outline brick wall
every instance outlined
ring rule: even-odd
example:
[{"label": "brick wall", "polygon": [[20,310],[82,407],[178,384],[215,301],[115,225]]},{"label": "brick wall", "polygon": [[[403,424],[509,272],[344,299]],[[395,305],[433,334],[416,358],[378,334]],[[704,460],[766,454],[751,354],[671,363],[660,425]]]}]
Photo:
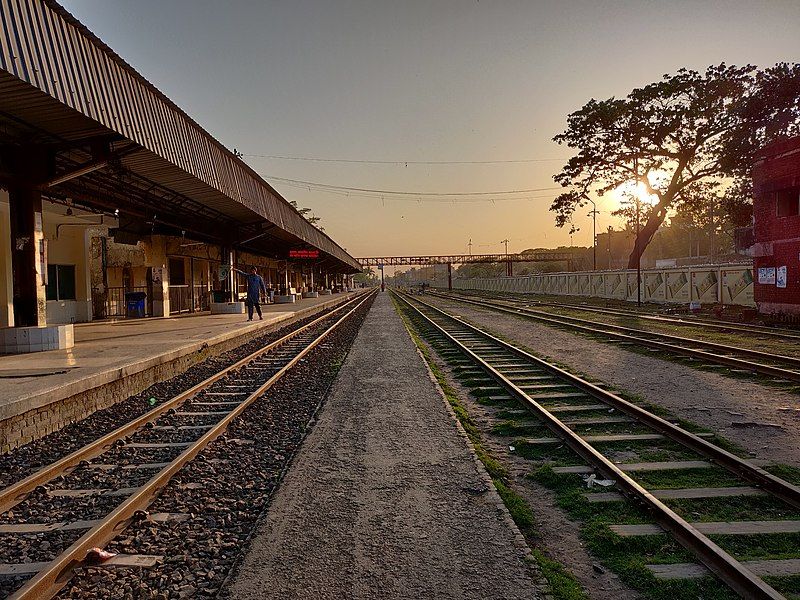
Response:
[{"label": "brick wall", "polygon": [[[800,137],[766,146],[753,168],[754,200],[754,297],[760,311],[767,313],[785,313],[800,314],[800,215],[780,217],[777,213],[776,191],[791,188],[800,188]],[[787,268],[787,288],[777,288],[774,284],[758,284],[758,269],[766,267],[778,268],[782,266]]]}]

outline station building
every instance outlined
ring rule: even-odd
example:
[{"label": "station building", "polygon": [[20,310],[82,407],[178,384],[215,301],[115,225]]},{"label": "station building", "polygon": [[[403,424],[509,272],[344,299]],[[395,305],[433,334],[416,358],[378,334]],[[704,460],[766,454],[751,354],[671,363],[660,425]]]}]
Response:
[{"label": "station building", "polygon": [[256,266],[278,295],[290,299],[346,286],[346,277],[360,270],[360,264],[332,239],[303,218],[298,211],[237,156],[222,145],[54,0],[0,1],[0,114],[0,328],[0,352],[14,352],[17,339],[28,338],[31,327],[39,338],[59,340],[54,348],[69,344],[71,323],[125,316],[127,293],[144,292],[144,313],[150,317],[208,310],[215,303],[235,301],[244,282],[233,270]]},{"label": "station building", "polygon": [[753,169],[754,199],[753,253],[754,261],[754,298],[760,312],[767,314],[776,314],[800,316],[800,136],[766,146],[760,153]]}]

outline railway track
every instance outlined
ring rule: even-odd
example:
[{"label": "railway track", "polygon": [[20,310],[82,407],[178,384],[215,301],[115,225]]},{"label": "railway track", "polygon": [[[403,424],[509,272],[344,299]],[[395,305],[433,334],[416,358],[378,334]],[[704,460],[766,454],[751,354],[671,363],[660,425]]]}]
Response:
[{"label": "railway track", "polygon": [[691,338],[650,331],[540,311],[516,304],[492,300],[437,293],[430,293],[435,297],[477,306],[516,316],[529,318],[545,324],[569,329],[615,342],[640,347],[697,360],[704,364],[722,365],[740,374],[758,374],[793,382],[800,382],[800,358]]},{"label": "railway track", "polygon": [[[553,467],[556,473],[595,474],[613,482],[613,491],[587,492],[586,499],[591,502],[616,502],[627,498],[646,508],[656,524],[613,525],[611,529],[621,536],[657,535],[669,531],[679,543],[693,553],[699,562],[741,596],[748,598],[784,598],[781,594],[762,579],[760,575],[800,575],[800,559],[741,562],[707,536],[712,534],[737,535],[795,535],[800,528],[800,488],[712,443],[706,435],[692,433],[605,390],[532,355],[422,300],[403,294],[397,294],[413,320],[443,357],[462,374],[472,377],[472,388],[492,400],[517,402],[538,419],[534,425],[548,434],[524,441],[532,448],[568,446],[584,464]],[[676,499],[734,498],[743,503],[749,496],[771,496],[789,518],[723,522],[692,522],[667,504]],[[650,489],[640,482],[640,473],[662,470],[679,472],[683,469],[706,471],[721,470],[734,481],[725,486],[691,487],[680,489]],[[680,460],[645,462],[615,462],[609,459],[603,449],[621,442],[635,448],[648,444],[677,445],[682,456]],[[674,578],[708,574],[700,565],[648,565],[655,577]]]},{"label": "railway track", "polygon": [[[66,584],[76,569],[94,564],[101,549],[139,518],[164,523],[186,516],[177,514],[148,515],[146,510],[172,478],[201,453],[206,446],[224,434],[228,426],[316,347],[322,343],[370,299],[373,292],[358,296],[283,336],[126,424],[0,491],[0,529],[7,555],[14,546],[14,536],[62,531],[66,546],[50,553],[55,557],[42,562],[7,563],[0,565],[0,575],[25,581],[9,597],[15,599],[50,599]],[[110,566],[151,566],[160,556],[115,556],[102,564]],[[254,440],[229,440],[224,443],[252,444]]]},{"label": "railway track", "polygon": [[[800,341],[800,333],[774,327],[728,322],[717,320],[705,319],[688,315],[684,317],[649,314],[643,311],[628,310],[616,308],[607,308],[583,304],[575,304],[515,298],[508,303],[526,308],[539,307],[547,307],[605,315],[615,317],[634,318],[642,321],[669,325],[679,327],[700,327],[713,330],[752,335],[759,337]],[[481,294],[473,297],[498,299],[490,294]],[[464,296],[469,297],[469,293]]]}]

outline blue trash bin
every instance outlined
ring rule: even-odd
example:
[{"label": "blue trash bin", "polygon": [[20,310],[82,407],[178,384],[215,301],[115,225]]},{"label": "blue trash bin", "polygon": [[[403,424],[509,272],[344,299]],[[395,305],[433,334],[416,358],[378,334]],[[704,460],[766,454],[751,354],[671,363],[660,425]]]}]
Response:
[{"label": "blue trash bin", "polygon": [[130,318],[138,318],[145,317],[145,306],[146,292],[128,292],[125,294],[126,306],[126,315]]}]

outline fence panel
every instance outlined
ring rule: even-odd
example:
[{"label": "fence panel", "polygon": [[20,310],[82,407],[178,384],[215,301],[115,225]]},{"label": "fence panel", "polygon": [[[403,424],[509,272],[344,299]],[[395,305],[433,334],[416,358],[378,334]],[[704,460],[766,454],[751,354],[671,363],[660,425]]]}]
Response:
[{"label": "fence panel", "polygon": [[[692,300],[708,303],[720,302],[745,306],[754,306],[753,293],[753,268],[748,262],[721,266],[710,265],[661,269],[646,269],[641,272],[642,300],[650,302],[687,303]],[[635,301],[637,297],[637,278],[635,270],[540,274],[511,278],[507,277],[466,279],[455,279],[453,283],[456,289],[556,295],[571,295]]]}]

